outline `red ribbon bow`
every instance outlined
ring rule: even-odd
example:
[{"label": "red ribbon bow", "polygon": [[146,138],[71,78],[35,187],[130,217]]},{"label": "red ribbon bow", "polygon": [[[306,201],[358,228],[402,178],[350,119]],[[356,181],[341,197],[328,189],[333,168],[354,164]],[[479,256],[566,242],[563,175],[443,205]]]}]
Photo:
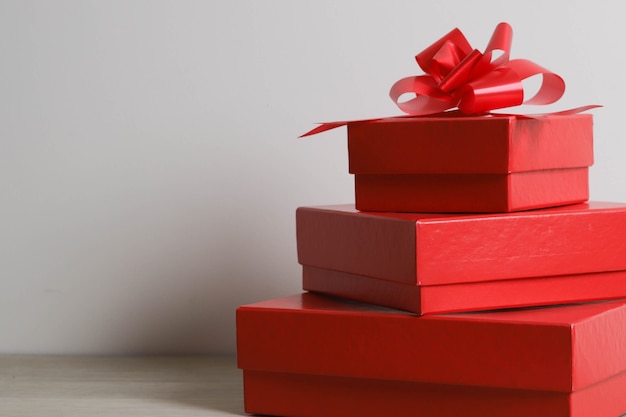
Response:
[{"label": "red ribbon bow", "polygon": [[[540,105],[553,103],[561,97],[565,90],[565,83],[561,77],[530,61],[523,59],[509,60],[512,37],[512,27],[506,23],[500,23],[495,30],[484,53],[472,48],[460,30],[453,30],[421,52],[415,58],[418,64],[427,75],[408,77],[397,81],[390,90],[390,97],[402,111],[410,115],[424,115],[442,112],[457,107],[463,114],[479,114],[490,110],[526,104]],[[534,96],[524,101],[524,88],[521,81],[540,73],[543,77],[542,85]],[[411,92],[416,96],[408,101],[399,102],[400,96]]]},{"label": "red ribbon bow", "polygon": [[[408,77],[397,81],[390,90],[390,97],[406,115],[394,117],[415,117],[431,115],[473,115],[484,114],[492,110],[524,104],[535,105],[551,104],[559,99],[565,91],[565,82],[560,76],[530,61],[523,59],[509,60],[512,37],[512,27],[506,23],[500,23],[495,30],[484,53],[472,48],[460,30],[456,28],[415,56],[418,64],[427,75]],[[309,136],[352,123],[361,123],[385,119],[383,118],[361,120],[326,122],[299,137]],[[542,85],[533,97],[524,101],[524,87],[521,81],[536,75],[543,75]],[[594,104],[549,114],[554,115],[565,115],[579,113],[599,106]],[[414,98],[402,102],[398,101],[404,94],[414,94]],[[542,117],[540,116],[517,115],[521,117]],[[449,112],[453,107],[459,110]]]}]

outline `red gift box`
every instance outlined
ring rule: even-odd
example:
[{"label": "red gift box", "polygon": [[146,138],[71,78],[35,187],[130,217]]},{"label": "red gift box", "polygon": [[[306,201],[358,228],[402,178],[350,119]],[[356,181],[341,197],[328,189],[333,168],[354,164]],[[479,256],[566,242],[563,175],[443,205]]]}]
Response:
[{"label": "red gift box", "polygon": [[349,205],[298,208],[296,215],[298,260],[303,266],[303,285],[304,289],[410,311],[419,314],[480,310],[620,298],[626,296],[626,204],[590,202],[533,211],[492,214],[426,214],[359,212]]},{"label": "red gift box", "polygon": [[593,145],[592,116],[585,114],[571,115],[548,115],[533,119],[514,116],[395,118],[348,125],[349,170],[355,177],[356,208],[365,211],[419,212],[507,212],[549,207],[586,201],[588,197],[588,167],[593,164]]},{"label": "red gift box", "polygon": [[238,366],[244,370],[244,394],[246,411],[250,413],[312,417],[393,415],[398,416],[546,416],[614,417],[626,411],[626,399],[623,394],[626,384],[626,301],[602,302],[556,307],[434,316],[418,316],[395,310],[307,293],[240,307],[237,311]]}]

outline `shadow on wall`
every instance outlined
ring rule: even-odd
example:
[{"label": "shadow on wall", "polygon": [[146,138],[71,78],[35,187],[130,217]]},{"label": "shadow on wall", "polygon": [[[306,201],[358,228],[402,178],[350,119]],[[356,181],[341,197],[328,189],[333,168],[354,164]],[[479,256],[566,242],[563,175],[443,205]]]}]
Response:
[{"label": "shadow on wall", "polygon": [[[235,310],[240,305],[273,297],[277,294],[288,294],[300,290],[299,267],[295,258],[290,252],[286,253],[280,243],[268,244],[265,228],[271,228],[272,221],[261,221],[258,211],[254,216],[231,212],[222,222],[235,222],[237,227],[221,227],[218,234],[205,229],[204,233],[185,228],[188,233],[181,241],[167,244],[159,254],[152,253],[150,266],[139,266],[143,274],[128,282],[127,291],[117,299],[117,308],[111,308],[113,328],[109,330],[109,337],[120,338],[115,344],[124,353],[151,354],[234,354],[236,334],[235,327]],[[291,284],[291,288],[282,288],[280,277],[286,277]],[[291,248],[296,240],[287,235],[284,244]]]}]

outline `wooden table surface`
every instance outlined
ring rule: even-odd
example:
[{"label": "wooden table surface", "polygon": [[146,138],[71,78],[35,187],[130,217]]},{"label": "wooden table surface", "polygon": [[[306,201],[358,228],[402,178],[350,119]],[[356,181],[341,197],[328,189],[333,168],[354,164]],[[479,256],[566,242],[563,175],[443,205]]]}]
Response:
[{"label": "wooden table surface", "polygon": [[235,357],[132,357],[20,356],[0,356],[0,416],[21,417],[58,417],[124,416],[176,417],[199,416],[208,417],[245,416],[243,409],[241,372],[237,369]]}]

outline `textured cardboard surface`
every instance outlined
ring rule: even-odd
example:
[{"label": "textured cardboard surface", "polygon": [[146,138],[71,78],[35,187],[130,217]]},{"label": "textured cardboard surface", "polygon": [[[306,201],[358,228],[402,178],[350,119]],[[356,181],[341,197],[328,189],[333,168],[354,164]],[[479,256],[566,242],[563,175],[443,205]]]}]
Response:
[{"label": "textured cardboard surface", "polygon": [[349,125],[348,130],[349,172],[354,174],[504,174],[565,168],[587,167],[593,165],[593,122],[590,113],[565,116],[549,116],[539,119],[519,119],[514,116],[480,117],[426,117],[410,119],[390,119],[367,123]]},{"label": "textured cardboard surface", "polygon": [[549,207],[586,201],[589,197],[587,168],[593,164],[593,136],[592,115],[547,116],[539,119],[520,119],[514,116],[487,117],[388,119],[375,122],[350,125],[348,131],[349,169],[355,176],[355,196],[357,209],[371,211],[432,212],[508,212]]},{"label": "textured cardboard surface", "polygon": [[527,210],[584,202],[589,199],[588,168],[571,168],[545,171],[534,171],[501,175],[490,174],[484,175],[473,174],[461,175],[379,175],[355,174],[355,201],[357,209],[367,211],[418,212],[490,212],[497,213]]},{"label": "textured cardboard surface", "polygon": [[243,370],[369,379],[566,392],[576,391],[610,378],[626,370],[626,301],[590,303],[568,306],[466,314],[419,316],[365,304],[307,293],[239,307],[237,313],[238,366]]},{"label": "textured cardboard surface", "polygon": [[303,266],[303,289],[320,293],[412,312],[416,314],[429,314],[486,310],[535,306],[541,306],[626,298],[626,271],[581,274],[547,277],[424,286],[418,285],[411,285],[326,269]]},{"label": "textured cardboard surface", "polygon": [[300,207],[296,212],[298,259],[303,266],[303,289],[423,314],[556,304],[626,297],[626,203],[589,202],[580,204],[525,212],[492,214],[375,213],[358,211],[351,205]]},{"label": "textured cardboard surface", "polygon": [[406,417],[573,417],[617,417],[626,411],[626,373],[582,390],[570,393],[484,388],[378,380],[266,372],[244,371],[244,386],[245,410],[249,413],[280,416],[319,417],[376,417],[383,416]]}]

